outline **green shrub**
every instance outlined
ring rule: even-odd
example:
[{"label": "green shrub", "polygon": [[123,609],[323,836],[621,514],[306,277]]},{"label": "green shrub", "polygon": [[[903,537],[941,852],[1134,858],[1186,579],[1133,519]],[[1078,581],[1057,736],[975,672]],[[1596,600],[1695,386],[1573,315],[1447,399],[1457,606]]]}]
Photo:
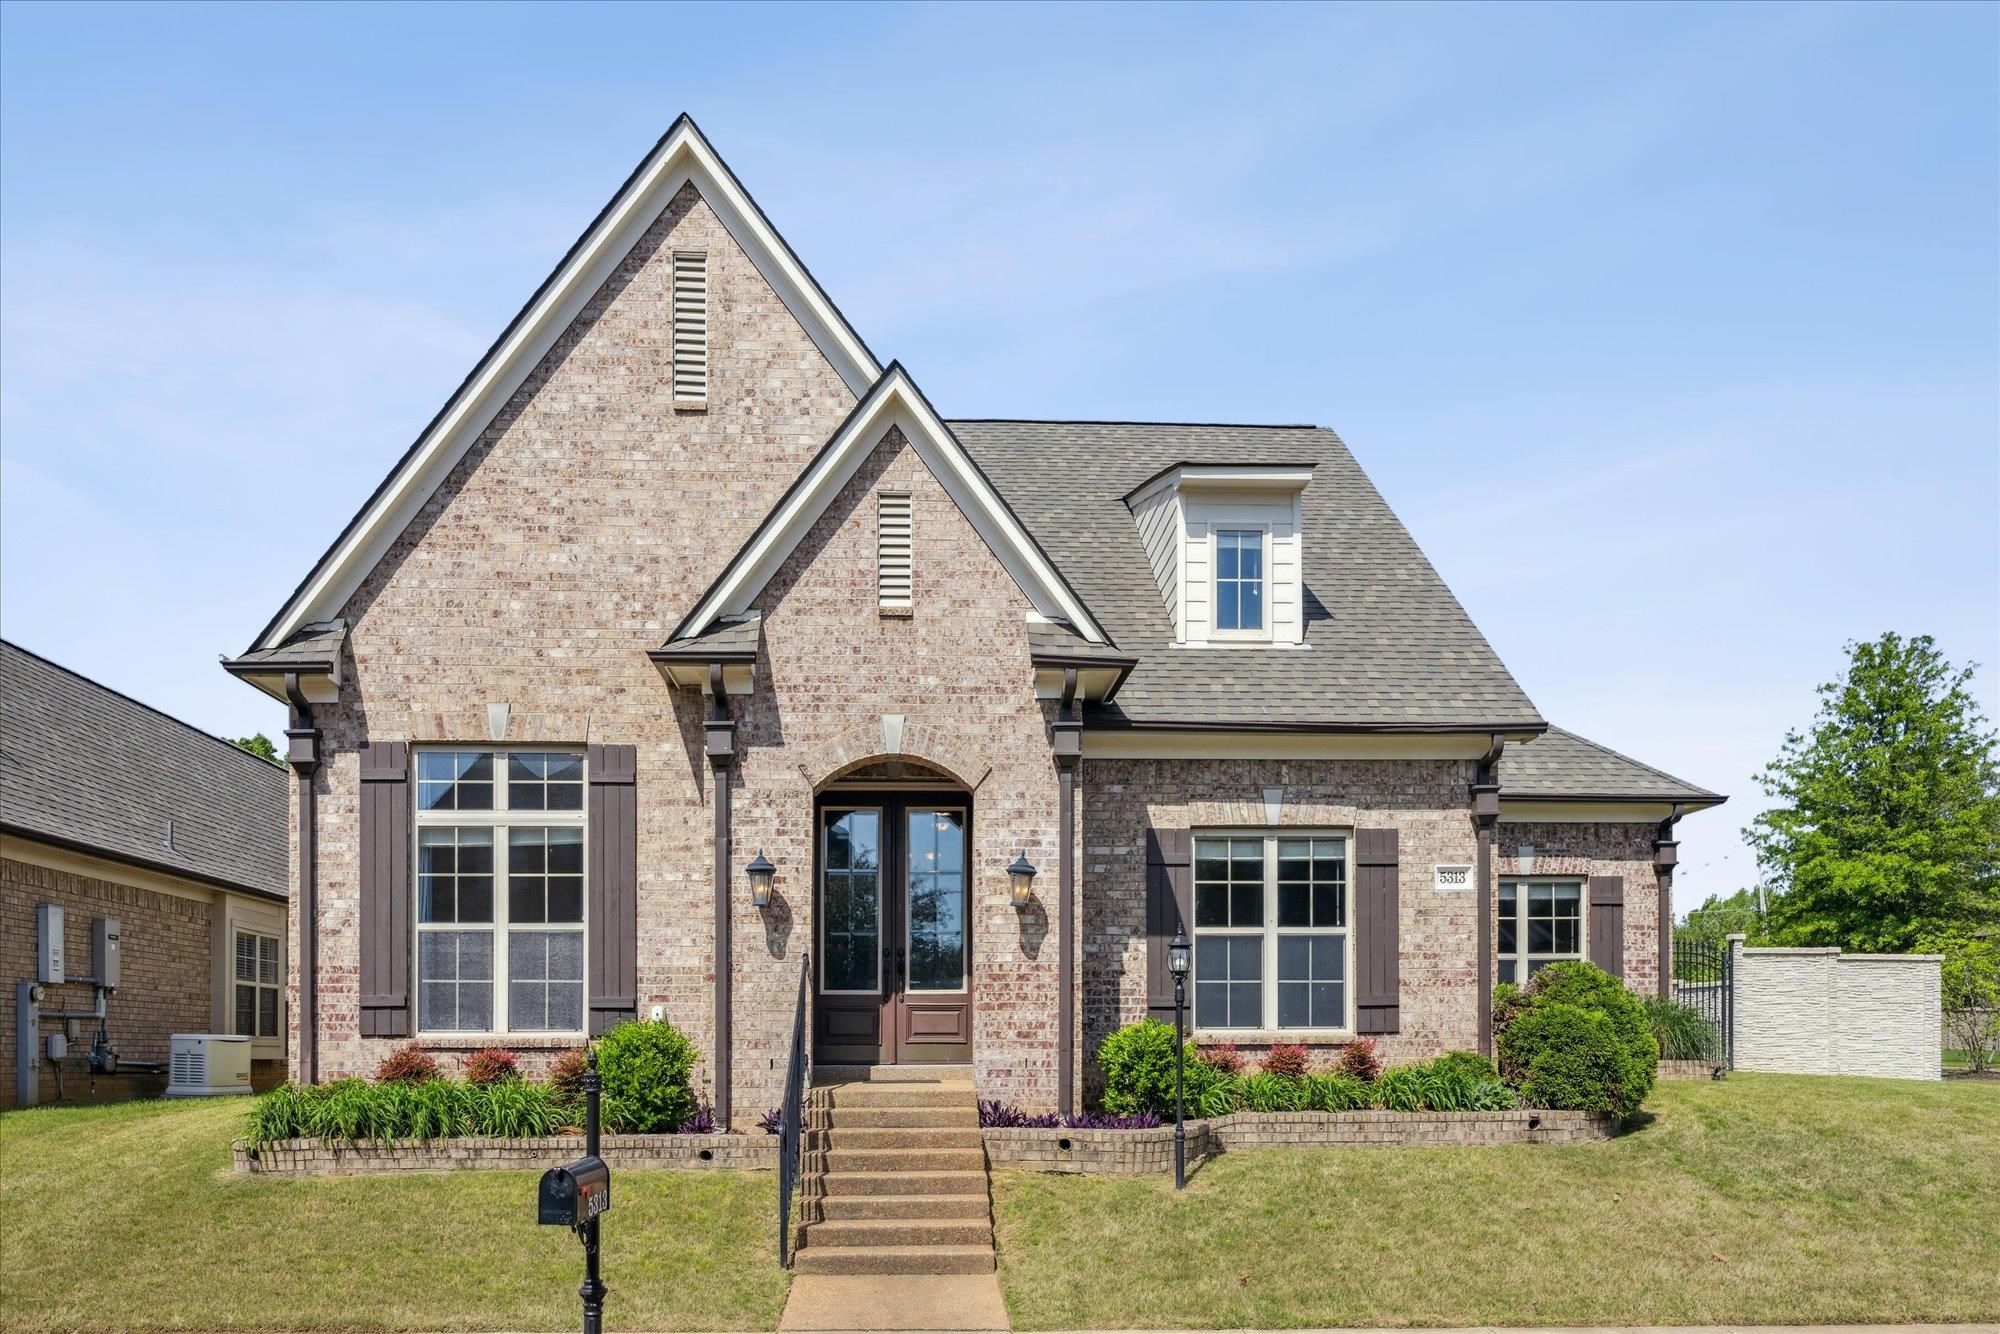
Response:
[{"label": "green shrub", "polygon": [[1501,1080],[1496,1077],[1477,1081],[1472,1086],[1470,1102],[1466,1110],[1483,1111],[1498,1111],[1511,1110],[1518,1105],[1519,1100],[1514,1090]]},{"label": "green shrub", "polygon": [[1697,1010],[1685,1004],[1654,996],[1640,1001],[1648,1027],[1659,1047],[1661,1060],[1713,1060],[1719,1052],[1719,1037],[1713,1025]]},{"label": "green shrub", "polygon": [[1369,1086],[1352,1075],[1334,1073],[1330,1074],[1308,1074],[1305,1078],[1306,1104],[1309,1109],[1326,1112],[1337,1112],[1364,1109],[1370,1105]]},{"label": "green shrub", "polygon": [[405,1125],[403,1131],[405,1137],[423,1140],[445,1139],[472,1133],[474,1094],[471,1086],[462,1082],[438,1079],[409,1086],[404,1104]]},{"label": "green shrub", "polygon": [[[1624,1117],[1636,1111],[1652,1088],[1660,1050],[1647,1024],[1645,1010],[1618,980],[1583,961],[1568,961],[1541,968],[1524,989],[1505,989],[1507,1022],[1495,1034],[1502,1076],[1530,1106],[1605,1112]],[[1496,1016],[1502,1012],[1502,991],[1496,991]]]},{"label": "green shrub", "polygon": [[1303,1078],[1264,1070],[1246,1077],[1241,1084],[1242,1105],[1246,1110],[1258,1112],[1290,1112],[1306,1110],[1309,1105],[1307,1087]]},{"label": "green shrub", "polygon": [[[1118,1029],[1105,1037],[1097,1055],[1105,1081],[1102,1109],[1114,1115],[1129,1115],[1144,1111],[1170,1117],[1173,1111],[1175,1068],[1175,1028],[1161,1021],[1150,1019]],[[1188,1070],[1200,1063],[1198,1051],[1188,1042],[1184,1057]]]},{"label": "green shrub", "polygon": [[677,1028],[667,1021],[636,1021],[617,1024],[598,1041],[599,1068],[605,1101],[604,1116],[609,1127],[623,1133],[673,1133],[693,1114],[697,1103],[688,1083],[696,1058],[696,1048]]}]

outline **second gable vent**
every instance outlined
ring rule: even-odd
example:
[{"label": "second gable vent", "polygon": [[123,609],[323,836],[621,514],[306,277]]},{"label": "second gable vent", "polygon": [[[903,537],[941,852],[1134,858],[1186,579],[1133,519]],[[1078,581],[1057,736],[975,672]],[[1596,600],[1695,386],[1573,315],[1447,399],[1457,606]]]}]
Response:
[{"label": "second gable vent", "polygon": [[676,252],[673,256],[673,397],[676,405],[698,406],[706,403],[708,356],[707,296],[708,288],[706,254],[702,252]]},{"label": "second gable vent", "polygon": [[884,493],[878,496],[878,535],[877,568],[878,602],[883,609],[907,609],[913,606],[913,555],[912,500],[910,494]]}]

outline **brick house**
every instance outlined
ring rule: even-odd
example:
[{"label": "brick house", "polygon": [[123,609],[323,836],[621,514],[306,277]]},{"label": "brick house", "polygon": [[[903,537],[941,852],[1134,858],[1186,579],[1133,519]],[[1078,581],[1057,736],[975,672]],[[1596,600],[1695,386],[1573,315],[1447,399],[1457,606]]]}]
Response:
[{"label": "brick house", "polygon": [[[287,777],[284,769],[20,648],[0,640],[0,983],[0,1107],[52,1099],[113,1098],[160,1091],[172,1033],[223,1033],[250,1037],[253,1088],[281,1080],[286,1050]],[[104,998],[103,1044],[117,1054],[115,1069],[91,1057],[100,1025],[94,1017],[67,1024],[56,1015],[87,1013],[95,1004],[93,952],[93,919],[115,920],[120,927],[118,985]],[[39,907],[61,908],[66,980],[25,1005],[22,991],[38,980]],[[67,1036],[70,1050],[60,1061],[47,1060],[46,1037]]]},{"label": "brick house", "polygon": [[[308,925],[296,954],[295,1067],[307,1079],[365,1072],[408,1039],[449,1052],[500,1042],[536,1061],[626,1017],[669,1017],[696,1040],[720,1119],[742,1127],[778,1101],[802,966],[811,957],[813,1046],[822,1062],[968,1062],[982,1094],[1045,1110],[1089,1097],[1094,1046],[1113,1027],[1173,1007],[1164,945],[1182,925],[1194,939],[1193,1026],[1248,1047],[1298,1039],[1322,1049],[1374,1034],[1395,1059],[1487,1044],[1489,987],[1558,956],[1590,957],[1644,991],[1659,987],[1676,819],[1723,799],[1546,724],[1333,432],[1321,428],[943,419],[901,365],[880,363],[686,117],[652,150],[249,649],[224,665],[291,706],[295,904]],[[773,868],[763,904],[750,863]]]}]

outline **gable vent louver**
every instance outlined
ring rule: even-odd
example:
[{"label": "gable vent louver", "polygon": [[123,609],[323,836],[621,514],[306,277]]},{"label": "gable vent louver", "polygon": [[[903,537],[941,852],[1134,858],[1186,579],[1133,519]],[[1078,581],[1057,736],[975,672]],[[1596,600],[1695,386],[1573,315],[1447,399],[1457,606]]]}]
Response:
[{"label": "gable vent louver", "polygon": [[878,600],[881,609],[908,610],[913,604],[913,546],[912,499],[909,494],[883,493],[878,498],[877,576]]},{"label": "gable vent louver", "polygon": [[676,252],[673,256],[673,399],[677,406],[706,406],[708,364],[708,328],[707,313],[708,279],[705,252]]}]

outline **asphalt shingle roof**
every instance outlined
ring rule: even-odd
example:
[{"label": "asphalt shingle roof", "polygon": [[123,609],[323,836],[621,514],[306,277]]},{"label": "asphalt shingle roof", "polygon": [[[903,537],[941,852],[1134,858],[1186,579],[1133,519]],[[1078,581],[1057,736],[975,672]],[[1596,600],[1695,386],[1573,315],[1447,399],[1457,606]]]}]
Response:
[{"label": "asphalt shingle roof", "polygon": [[[1093,723],[1435,728],[1541,727],[1540,715],[1334,432],[1323,428],[967,420],[949,425],[1122,650],[1139,661],[1112,704],[1090,715]],[[1303,499],[1306,648],[1267,651],[1175,648],[1172,621],[1124,497],[1149,478],[1178,464],[1314,465]]]},{"label": "asphalt shingle roof", "polygon": [[1503,798],[1639,798],[1715,805],[1726,799],[1566,730],[1553,727],[1532,741],[1508,743],[1498,764],[1498,778]]},{"label": "asphalt shingle roof", "polygon": [[49,838],[111,857],[275,897],[288,894],[288,771],[7,642],[0,640],[0,823],[11,833]]},{"label": "asphalt shingle roof", "polygon": [[754,654],[759,646],[762,612],[753,611],[741,617],[721,620],[700,634],[671,639],[658,651],[662,654],[697,654],[701,653],[736,654]]}]

